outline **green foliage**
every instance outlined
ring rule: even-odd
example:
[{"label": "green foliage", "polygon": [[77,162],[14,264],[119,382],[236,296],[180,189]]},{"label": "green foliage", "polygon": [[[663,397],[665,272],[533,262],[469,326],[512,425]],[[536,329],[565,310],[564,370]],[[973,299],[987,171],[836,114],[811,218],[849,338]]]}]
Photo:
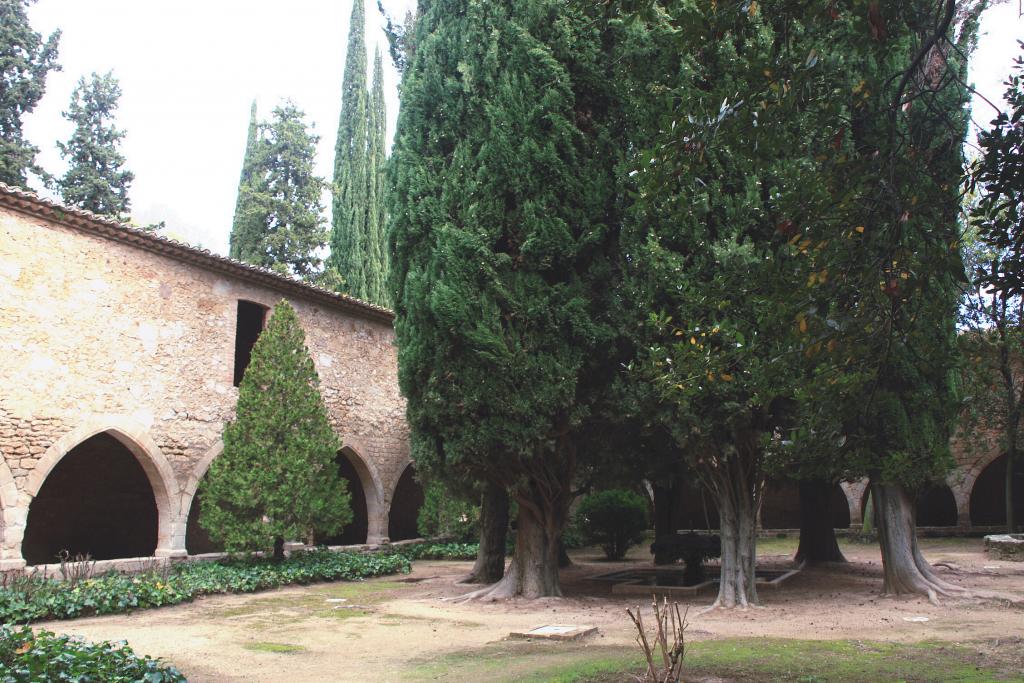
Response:
[{"label": "green foliage", "polygon": [[140,680],[149,683],[185,682],[187,678],[176,669],[147,656],[139,657],[124,643],[88,643],[75,636],[59,635],[46,631],[33,632],[29,627],[16,628],[5,624],[0,627],[0,679],[6,682],[59,681],[102,681],[112,683],[133,683]]},{"label": "green foliage", "polygon": [[326,231],[322,215],[321,194],[325,183],[313,173],[315,150],[319,137],[307,129],[303,112],[289,101],[273,109],[271,122],[257,122],[254,136],[255,104],[253,109],[230,240],[230,256],[239,260],[303,277],[315,277],[321,261],[316,252],[325,245]]},{"label": "green foliage", "polygon": [[479,529],[480,507],[479,503],[472,503],[452,493],[448,487],[440,480],[433,480],[424,485],[424,501],[419,512],[417,524],[420,535],[426,538],[450,538],[459,543],[468,543],[478,539]]},{"label": "green foliage", "polygon": [[199,596],[222,593],[245,593],[266,590],[286,585],[341,580],[350,581],[410,570],[408,560],[402,555],[339,553],[319,549],[295,554],[280,562],[251,558],[232,559],[209,563],[201,562],[187,563],[166,571],[154,571],[133,575],[113,573],[72,583],[31,576],[19,578],[0,588],[0,620],[6,623],[23,623],[51,619],[69,619],[95,615],[120,613],[188,602]]},{"label": "green foliage", "polygon": [[65,175],[56,182],[64,203],[101,215],[125,219],[129,211],[128,189],[135,175],[123,168],[126,159],[117,147],[126,134],[113,124],[113,117],[122,93],[117,79],[109,72],[103,76],[93,73],[88,80],[82,76],[73,92],[69,108],[62,115],[76,126],[68,143],[57,143],[62,157],[70,163]]},{"label": "green foliage", "polygon": [[999,258],[980,274],[982,284],[991,285],[1006,295],[1018,297],[1024,294],[1024,127],[1024,57],[1019,56],[1014,59],[1014,68],[1007,81],[1004,97],[1008,106],[1007,111],[1001,111],[991,123],[991,129],[978,133],[978,144],[982,152],[971,173],[971,183],[980,190],[979,200],[972,211],[972,223],[978,228],[981,238]]},{"label": "green foliage", "polygon": [[554,515],[549,528],[557,530],[564,524],[575,465],[588,455],[575,443],[592,418],[591,408],[611,374],[614,331],[607,316],[615,275],[617,204],[615,164],[620,154],[612,138],[610,87],[596,23],[577,8],[548,0],[519,3],[429,3],[414,24],[415,53],[402,78],[402,105],[392,160],[394,194],[391,201],[392,287],[395,299],[400,384],[407,401],[412,447],[417,466],[450,480],[491,481]]},{"label": "green foliage", "polygon": [[409,560],[462,560],[471,561],[476,559],[479,547],[477,543],[454,542],[450,543],[428,543],[409,544],[395,547],[395,553]]},{"label": "green foliage", "polygon": [[257,116],[257,104],[255,99],[251,105],[246,145],[243,160],[232,223],[232,228],[229,238],[229,257],[238,260],[245,260],[243,253],[243,246],[247,247],[245,251],[255,250],[255,245],[259,243],[261,229],[256,220],[246,220],[246,203],[249,199],[248,194],[244,194],[243,189],[251,185],[256,170],[254,166],[259,129],[259,122]]},{"label": "green foliage", "polygon": [[619,490],[608,490],[590,494],[584,497],[577,508],[576,515],[584,535],[590,543],[600,544],[608,560],[618,560],[623,558],[630,547],[642,541],[647,525],[646,515],[647,505],[643,498],[635,492]]},{"label": "green foliage", "polygon": [[342,106],[335,149],[334,193],[329,265],[339,273],[345,284],[345,291],[355,297],[382,305],[388,305],[387,278],[386,223],[383,172],[386,156],[386,117],[383,90],[382,60],[379,51],[375,54],[372,90],[368,92],[365,32],[365,9],[362,2],[353,2],[342,88]]},{"label": "green foliage", "polygon": [[22,128],[24,115],[33,111],[44,93],[46,74],[52,70],[60,70],[57,60],[60,31],[55,31],[44,42],[41,35],[32,30],[25,10],[35,0],[0,0],[0,182],[27,188],[28,174],[33,173],[46,179],[50,177],[35,164],[35,156],[39,150],[24,138]]},{"label": "green foliage", "polygon": [[270,548],[282,539],[306,537],[314,528],[327,535],[340,531],[352,518],[350,498],[333,462],[340,447],[318,389],[319,379],[305,345],[305,337],[294,309],[284,300],[275,307],[270,322],[253,347],[251,362],[240,385],[235,419],[225,426],[223,452],[212,464],[201,485],[204,509],[199,521],[213,539],[224,544],[228,550],[241,551]]}]

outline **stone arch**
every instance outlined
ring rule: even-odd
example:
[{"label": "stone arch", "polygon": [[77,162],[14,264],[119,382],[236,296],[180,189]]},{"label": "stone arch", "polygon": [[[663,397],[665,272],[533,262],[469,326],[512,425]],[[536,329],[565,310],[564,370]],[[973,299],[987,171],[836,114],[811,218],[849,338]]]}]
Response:
[{"label": "stone arch", "polygon": [[353,521],[338,535],[323,539],[327,544],[349,544],[376,543],[382,541],[381,522],[383,518],[383,489],[366,459],[351,445],[346,445],[339,450],[335,460],[343,477],[347,482],[353,510]]},{"label": "stone arch", "polygon": [[223,451],[223,442],[218,439],[204,454],[197,463],[182,490],[180,506],[181,513],[177,527],[181,535],[176,539],[177,547],[184,547],[188,554],[200,554],[204,552],[216,552],[221,548],[210,541],[208,534],[198,526],[198,517],[201,501],[197,500],[198,486],[202,479],[208,471],[212,463]]},{"label": "stone arch", "polygon": [[423,503],[424,497],[423,489],[415,479],[415,464],[410,460],[405,465],[391,495],[388,522],[388,537],[393,541],[409,539],[418,537],[417,521],[419,510]]},{"label": "stone arch", "polygon": [[[20,557],[20,542],[24,532],[24,528],[27,511],[20,506],[17,485],[7,462],[6,455],[0,450],[0,570],[20,568],[24,564]],[[12,532],[17,529],[17,533]]]},{"label": "stone arch", "polygon": [[[19,499],[19,507],[23,508],[26,519],[32,502],[39,493],[47,479],[65,456],[78,446],[99,435],[106,434],[113,438],[128,450],[141,468],[152,490],[157,514],[157,539],[154,554],[158,557],[178,556],[183,553],[174,545],[175,529],[180,509],[179,488],[171,466],[159,447],[149,435],[143,426],[130,419],[118,416],[99,416],[65,434],[54,442],[43,455],[27,478]],[[11,535],[17,543],[19,554],[26,529],[11,527]]]},{"label": "stone arch", "polygon": [[[982,469],[971,477],[970,500],[969,510],[971,525],[976,526],[997,526],[1006,524],[1005,485],[1007,455],[1004,453],[990,459]],[[1014,480],[1014,507],[1018,519],[1024,518],[1024,472],[1020,464],[1015,463]]]}]

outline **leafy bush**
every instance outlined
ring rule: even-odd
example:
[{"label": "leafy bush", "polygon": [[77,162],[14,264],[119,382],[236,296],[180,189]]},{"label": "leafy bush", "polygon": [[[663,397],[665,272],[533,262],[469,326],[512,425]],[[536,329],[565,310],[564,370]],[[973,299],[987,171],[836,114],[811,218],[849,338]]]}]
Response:
[{"label": "leafy bush", "polygon": [[186,677],[173,667],[165,665],[147,656],[139,657],[125,644],[105,642],[92,644],[73,637],[57,635],[46,631],[33,632],[29,627],[16,628],[6,625],[0,626],[0,680],[5,682],[66,681],[100,681],[113,683],[143,681],[149,683],[186,682]]},{"label": "leafy bush", "polygon": [[425,538],[449,538],[458,543],[468,543],[476,541],[479,537],[479,528],[480,506],[466,501],[449,491],[447,487],[438,480],[427,482],[424,488],[424,501],[419,512],[417,523],[419,533]]},{"label": "leafy bush", "polygon": [[410,560],[428,559],[433,560],[473,560],[477,557],[478,543],[418,543],[399,546],[394,549],[396,553]]},{"label": "leafy bush", "polygon": [[607,490],[588,495],[582,500],[576,513],[578,522],[588,542],[600,545],[609,560],[623,559],[629,547],[643,540],[643,535],[646,528],[646,504],[643,498],[636,493],[620,490]]},{"label": "leafy bush", "polygon": [[24,623],[46,619],[66,619],[99,614],[109,614],[182,603],[206,594],[255,592],[290,584],[306,584],[320,581],[355,580],[410,570],[409,560],[405,556],[393,554],[336,553],[323,549],[299,553],[279,563],[256,558],[234,559],[208,563],[200,562],[188,563],[169,569],[147,572],[131,576],[113,573],[75,583],[65,583],[42,577],[21,577],[0,588],[0,621],[7,623]]}]

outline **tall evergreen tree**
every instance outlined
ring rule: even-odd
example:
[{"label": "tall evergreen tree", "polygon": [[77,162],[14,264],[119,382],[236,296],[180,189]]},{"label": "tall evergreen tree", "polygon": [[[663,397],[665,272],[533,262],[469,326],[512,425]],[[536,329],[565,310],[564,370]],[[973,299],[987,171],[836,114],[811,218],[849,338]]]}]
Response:
[{"label": "tall evergreen tree", "polygon": [[354,0],[350,21],[342,88],[342,106],[336,140],[333,184],[332,225],[328,266],[336,270],[343,280],[349,294],[362,299],[369,298],[370,290],[364,274],[369,252],[367,223],[371,172],[369,155],[370,133],[369,95],[367,89],[367,55],[365,37],[365,9],[363,0]]},{"label": "tall evergreen tree", "polygon": [[284,300],[276,306],[268,325],[253,348],[251,361],[240,384],[235,418],[224,427],[224,451],[212,464],[200,487],[204,507],[199,521],[215,541],[222,542],[230,552],[273,548],[275,558],[282,558],[284,540],[306,538],[315,527],[327,534],[339,532],[352,518],[350,498],[334,461],[341,444],[331,427],[318,387],[319,380],[305,343],[305,337],[295,310]]},{"label": "tall evergreen tree", "polygon": [[590,454],[577,446],[593,420],[592,408],[615,365],[608,360],[615,332],[607,319],[615,276],[617,198],[614,105],[607,93],[613,82],[597,23],[580,9],[557,0],[473,3],[438,0],[421,3],[415,30],[416,51],[403,77],[402,106],[392,161],[394,192],[391,210],[392,271],[401,389],[407,398],[412,447],[417,465],[443,477],[464,478],[505,489],[518,505],[516,551],[508,573],[481,597],[558,595],[559,537],[565,523],[578,464]]},{"label": "tall evergreen tree", "polygon": [[381,52],[377,50],[375,54],[369,117],[369,140],[367,214],[367,256],[364,268],[368,300],[383,305],[389,305],[388,287],[387,218],[385,202],[386,127],[386,112],[383,87],[383,73]]},{"label": "tall evergreen tree", "polygon": [[114,125],[113,117],[122,93],[117,79],[109,72],[103,75],[93,73],[88,80],[82,76],[73,92],[69,109],[62,115],[76,126],[68,143],[57,143],[63,158],[69,161],[69,168],[57,184],[64,202],[101,215],[126,218],[129,211],[128,191],[135,174],[123,169],[125,158],[117,147],[126,134]]},{"label": "tall evergreen tree", "polygon": [[0,182],[15,186],[27,187],[29,173],[49,178],[35,163],[35,156],[39,150],[24,138],[22,130],[22,117],[33,110],[44,94],[46,74],[52,70],[60,70],[57,60],[60,31],[54,31],[44,42],[41,35],[31,29],[25,9],[35,0],[0,0]]},{"label": "tall evergreen tree", "polygon": [[234,259],[243,260],[243,253],[247,253],[252,249],[251,245],[258,242],[260,238],[260,223],[244,219],[251,216],[245,210],[243,189],[250,186],[254,173],[254,162],[258,137],[257,102],[253,100],[250,111],[250,118],[246,144],[240,177],[231,233],[229,239],[229,256]]},{"label": "tall evergreen tree", "polygon": [[326,233],[322,216],[321,196],[323,181],[314,174],[314,157],[318,136],[308,131],[303,114],[291,101],[273,109],[271,122],[262,122],[257,125],[256,138],[240,186],[235,217],[237,228],[233,234],[232,253],[234,257],[252,264],[308,278],[316,276],[321,260],[315,253],[325,245]]}]

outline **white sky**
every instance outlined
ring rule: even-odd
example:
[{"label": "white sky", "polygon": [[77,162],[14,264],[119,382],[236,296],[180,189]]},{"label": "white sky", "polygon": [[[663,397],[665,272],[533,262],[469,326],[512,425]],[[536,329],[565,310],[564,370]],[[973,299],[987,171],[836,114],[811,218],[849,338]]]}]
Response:
[{"label": "white sky", "polygon": [[[59,60],[64,71],[49,74],[44,99],[24,120],[26,136],[42,150],[37,160],[50,172],[60,176],[66,168],[54,144],[70,137],[71,125],[61,115],[80,76],[114,70],[123,91],[116,121],[128,133],[121,146],[135,179],[130,190],[133,220],[140,224],[166,220],[168,235],[225,255],[245,143],[250,103],[257,98],[261,119],[283,98],[290,98],[304,111],[320,137],[316,171],[326,179],[332,176],[334,141],[340,108],[342,74],[352,0],[144,0],[40,0],[28,9],[32,27],[46,36],[56,28],[62,29]],[[1014,41],[1024,37],[1024,20],[1019,18],[1017,1],[992,7],[983,18],[982,35],[972,68],[972,82],[987,97],[998,104],[1014,57],[1021,52]],[[375,0],[365,0],[370,65],[374,46],[379,45],[384,57],[389,133],[393,133],[397,106],[397,77],[390,63]],[[385,6],[399,22],[416,0],[384,0]],[[974,119],[984,126],[994,115],[989,105],[975,103]]]}]

